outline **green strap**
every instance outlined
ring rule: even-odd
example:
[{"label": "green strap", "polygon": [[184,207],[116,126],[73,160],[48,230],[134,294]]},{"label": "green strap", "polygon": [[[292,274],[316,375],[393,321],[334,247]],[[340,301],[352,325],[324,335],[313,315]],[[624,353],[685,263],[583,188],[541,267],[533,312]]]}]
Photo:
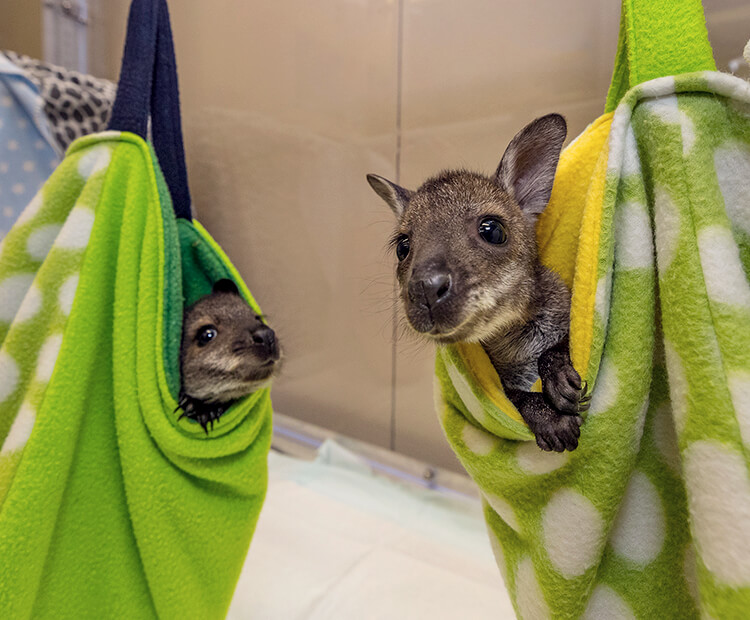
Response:
[{"label": "green strap", "polygon": [[617,53],[613,75],[604,112],[613,111],[627,90],[643,82],[660,77],[704,70],[716,70],[711,47],[708,38],[701,0],[623,0]]}]

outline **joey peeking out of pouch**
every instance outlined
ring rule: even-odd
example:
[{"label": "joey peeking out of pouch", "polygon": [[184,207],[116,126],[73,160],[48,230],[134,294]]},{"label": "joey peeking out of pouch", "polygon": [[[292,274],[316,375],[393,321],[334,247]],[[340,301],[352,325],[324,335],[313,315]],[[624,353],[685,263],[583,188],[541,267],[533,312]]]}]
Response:
[{"label": "joey peeking out of pouch", "polygon": [[183,412],[179,418],[186,417],[197,421],[206,432],[235,401],[267,385],[278,372],[280,364],[280,350],[274,331],[264,323],[241,296],[234,282],[224,278],[214,285],[212,293],[202,298],[185,310],[183,320],[183,330],[180,360],[182,382],[179,405]]},{"label": "joey peeking out of pouch", "polygon": [[[572,450],[577,447],[582,419],[579,414],[590,406],[585,384],[574,369],[569,356],[570,292],[558,275],[540,264],[534,227],[537,218],[549,201],[558,160],[567,129],[563,116],[551,114],[533,121],[516,135],[507,148],[494,175],[488,176],[464,170],[444,171],[424,182],[415,192],[375,175],[367,175],[370,185],[395,213],[398,225],[391,241],[398,259],[397,274],[403,306],[411,328],[438,343],[480,342],[501,379],[507,396],[517,408],[543,450]],[[543,393],[528,392],[537,377],[541,377]]]}]

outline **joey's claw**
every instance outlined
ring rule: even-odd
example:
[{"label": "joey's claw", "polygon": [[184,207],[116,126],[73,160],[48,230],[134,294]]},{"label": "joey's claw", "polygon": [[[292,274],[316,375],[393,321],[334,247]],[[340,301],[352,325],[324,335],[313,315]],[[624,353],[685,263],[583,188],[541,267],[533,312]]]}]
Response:
[{"label": "joey's claw", "polygon": [[546,401],[561,413],[572,414],[577,413],[578,404],[581,397],[581,382],[580,377],[576,371],[571,367],[559,369],[543,382],[543,391]]},{"label": "joey's claw", "polygon": [[536,442],[539,448],[543,450],[544,451],[551,451],[551,449],[545,440],[541,435],[537,435],[539,436],[536,436]]},{"label": "joey's claw", "polygon": [[542,450],[560,452],[567,450],[573,450],[577,447],[580,434],[580,429],[583,419],[578,415],[569,415],[561,414],[549,408],[543,417],[541,416],[532,423],[530,427],[536,438],[537,444]]},{"label": "joey's claw", "polygon": [[228,406],[227,403],[206,403],[185,395],[181,395],[178,408],[174,412],[182,408],[182,412],[178,418],[178,421],[185,417],[193,421],[198,423],[207,435],[214,429],[215,424],[225,412]]},{"label": "joey's claw", "polygon": [[565,374],[569,384],[579,392],[581,391],[582,387],[582,381],[580,376],[571,365],[565,369]]},{"label": "joey's claw", "polygon": [[543,394],[519,391],[512,394],[512,398],[527,425],[534,435],[537,444],[541,450],[559,452],[576,449],[580,435],[580,427],[584,420],[577,413],[569,414],[564,414],[556,410],[546,399]]},{"label": "joey's claw", "polygon": [[548,433],[546,437],[547,443],[552,451],[558,452],[562,452],[564,449],[564,445],[559,436],[552,433]]}]

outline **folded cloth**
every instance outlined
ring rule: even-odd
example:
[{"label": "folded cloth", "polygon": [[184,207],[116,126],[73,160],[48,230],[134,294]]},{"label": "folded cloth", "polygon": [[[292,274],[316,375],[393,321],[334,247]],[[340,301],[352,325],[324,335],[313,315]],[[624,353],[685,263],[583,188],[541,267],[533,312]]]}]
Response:
[{"label": "folded cloth", "polygon": [[[183,201],[181,212],[190,214],[182,151],[173,53],[165,0],[134,1],[123,72],[130,80],[114,127],[135,126],[139,132],[109,131],[79,139],[21,216],[0,248],[0,572],[0,618],[224,618],[265,496],[271,429],[271,404],[267,387],[233,404],[210,434],[176,412],[180,384],[179,363],[183,308],[210,292],[215,281],[230,277],[256,312],[261,311],[224,253],[197,222],[175,216],[177,196]],[[159,138],[154,146],[144,141],[149,107]],[[155,115],[151,89],[171,106],[167,117]],[[154,154],[160,149],[174,157],[167,168]]]},{"label": "folded cloth", "polygon": [[0,257],[0,285],[3,315],[0,325],[0,603],[0,617],[216,617],[226,612],[265,493],[267,452],[271,435],[269,391],[262,389],[232,407],[207,438],[200,426],[174,414],[179,386],[178,362],[183,290],[188,304],[209,291],[212,279],[234,278],[252,306],[254,302],[223,254],[201,227],[182,220],[177,224],[148,144],[133,134],[110,132],[79,140],[5,240]]},{"label": "folded cloth", "polygon": [[[611,110],[593,123],[562,154],[550,204],[537,225],[542,262],[556,270],[572,289],[571,354],[575,366],[593,388],[593,399],[575,452],[546,453],[539,450],[517,411],[505,397],[496,372],[479,344],[440,347],[436,361],[436,401],[441,423],[454,450],[483,493],[493,549],[520,618],[745,618],[750,607],[750,285],[750,85],[738,78],[708,70],[656,78],[623,90],[616,73]],[[699,4],[691,1],[668,5],[689,10],[688,22],[706,35]],[[682,53],[691,61],[711,65],[711,57],[693,47]],[[662,11],[667,4],[634,2],[641,11]],[[630,70],[646,67],[630,49]],[[659,16],[644,22],[659,30]]]},{"label": "folded cloth", "polygon": [[[578,218],[582,232],[580,246],[572,252],[575,274],[559,269],[573,287],[572,354],[575,365],[594,386],[594,397],[575,452],[558,454],[540,452],[516,410],[505,397],[495,371],[480,345],[443,346],[437,354],[437,405],[445,433],[465,467],[483,491],[496,556],[521,618],[599,616],[608,608],[645,618],[697,617],[699,608],[718,618],[741,618],[750,608],[750,487],[747,452],[750,448],[750,214],[750,84],[729,75],[707,72],[649,81],[629,92],[616,111],[599,119],[562,155],[555,209],[538,225],[543,260],[552,266],[568,252],[546,238],[555,216],[565,212],[563,226]],[[586,199],[572,186],[586,173],[592,186]]]}]

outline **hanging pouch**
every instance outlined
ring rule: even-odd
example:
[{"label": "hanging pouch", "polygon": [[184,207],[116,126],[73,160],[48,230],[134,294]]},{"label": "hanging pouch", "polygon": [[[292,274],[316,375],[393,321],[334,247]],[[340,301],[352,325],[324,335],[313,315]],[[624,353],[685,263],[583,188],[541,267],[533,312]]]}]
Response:
[{"label": "hanging pouch", "polygon": [[516,410],[507,399],[487,356],[478,344],[442,347],[437,356],[437,407],[448,441],[483,493],[492,547],[517,611],[521,618],[656,618],[743,618],[750,607],[750,481],[748,473],[750,378],[750,210],[750,86],[742,80],[716,72],[699,0],[664,2],[624,0],[618,54],[605,114],[594,122],[562,154],[550,203],[536,227],[542,261],[560,274],[572,290],[571,355],[578,372],[593,386],[593,399],[575,452],[540,452]]},{"label": "hanging pouch", "polygon": [[[0,249],[0,288],[3,292],[0,337],[0,617],[5,618],[218,618],[225,617],[265,495],[271,430],[271,406],[268,389],[261,389],[233,405],[210,433],[175,412],[180,385],[179,360],[183,307],[210,292],[214,281],[231,278],[252,308],[261,312],[234,267],[204,229],[190,218],[190,203],[182,144],[174,57],[166,0],[133,0],[120,82],[109,131],[76,140],[55,172],[20,217]],[[150,117],[153,145],[145,140]]]}]

